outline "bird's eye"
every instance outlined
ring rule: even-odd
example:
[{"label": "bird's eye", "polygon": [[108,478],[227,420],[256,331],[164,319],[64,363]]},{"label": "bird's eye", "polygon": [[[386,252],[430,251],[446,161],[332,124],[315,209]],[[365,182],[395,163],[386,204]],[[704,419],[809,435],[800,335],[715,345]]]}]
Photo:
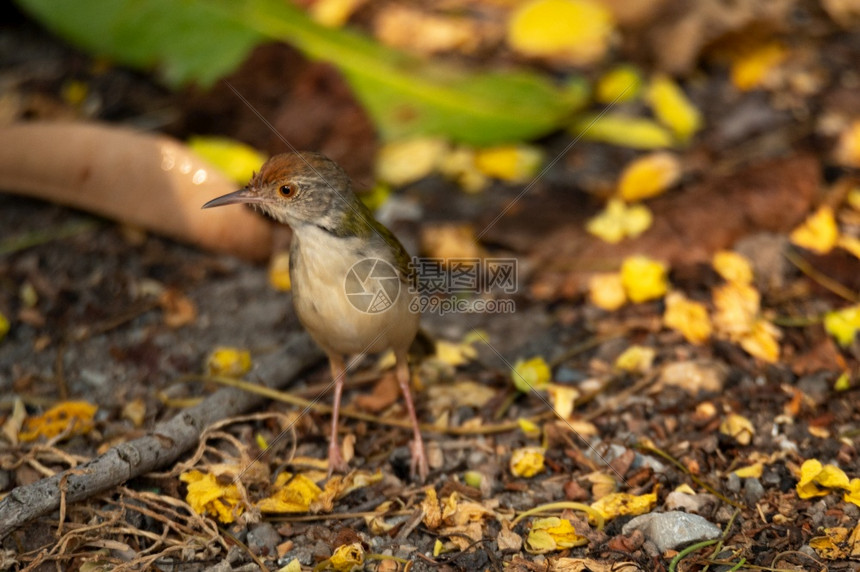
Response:
[{"label": "bird's eye", "polygon": [[294,183],[291,183],[283,185],[279,188],[279,193],[281,197],[286,198],[292,197],[296,193],[298,186]]}]

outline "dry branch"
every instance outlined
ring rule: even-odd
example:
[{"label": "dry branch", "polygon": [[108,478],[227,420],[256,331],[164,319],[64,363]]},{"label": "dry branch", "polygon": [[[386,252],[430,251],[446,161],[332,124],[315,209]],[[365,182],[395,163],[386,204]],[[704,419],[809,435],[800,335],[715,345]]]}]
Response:
[{"label": "dry branch", "polygon": [[[233,388],[224,388],[211,395],[200,403],[159,424],[146,436],[114,447],[102,455],[77,467],[26,486],[16,488],[0,502],[0,539],[27,522],[59,508],[64,495],[66,503],[81,501],[133,478],[164,466],[175,461],[184,453],[195,446],[206,427],[223,418],[238,415],[260,404],[264,398]],[[304,369],[321,358],[322,354],[306,334],[297,334],[285,347],[283,352],[266,356],[259,360],[254,373],[272,387],[282,387]]]}]

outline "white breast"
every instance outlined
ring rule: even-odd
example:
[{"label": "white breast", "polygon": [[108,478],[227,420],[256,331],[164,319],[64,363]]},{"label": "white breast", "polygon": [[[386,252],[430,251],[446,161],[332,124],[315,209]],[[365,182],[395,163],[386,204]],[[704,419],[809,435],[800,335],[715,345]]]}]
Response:
[{"label": "white breast", "polygon": [[[384,261],[374,263],[361,261],[375,258],[372,253],[366,256],[361,252],[356,238],[338,238],[315,226],[306,226],[293,236],[296,243],[291,254],[294,260],[291,269],[294,305],[299,319],[311,335],[326,351],[341,354],[374,353],[390,348],[405,350],[411,344],[417,330],[419,315],[410,311],[409,306],[412,296],[403,283],[398,281],[396,294],[388,295],[394,291],[392,282],[385,278],[387,268],[393,268]],[[367,275],[367,269],[377,263],[383,277],[379,279]],[[356,293],[357,279],[365,293]]]}]

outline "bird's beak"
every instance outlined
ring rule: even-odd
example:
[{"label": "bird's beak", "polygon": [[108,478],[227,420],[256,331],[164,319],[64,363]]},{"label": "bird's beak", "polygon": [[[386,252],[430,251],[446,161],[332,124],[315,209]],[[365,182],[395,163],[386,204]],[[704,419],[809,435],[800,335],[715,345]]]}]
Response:
[{"label": "bird's beak", "polygon": [[237,191],[229,193],[211,200],[204,204],[202,208],[208,208],[234,204],[261,203],[265,200],[259,195],[248,188],[244,188]]}]

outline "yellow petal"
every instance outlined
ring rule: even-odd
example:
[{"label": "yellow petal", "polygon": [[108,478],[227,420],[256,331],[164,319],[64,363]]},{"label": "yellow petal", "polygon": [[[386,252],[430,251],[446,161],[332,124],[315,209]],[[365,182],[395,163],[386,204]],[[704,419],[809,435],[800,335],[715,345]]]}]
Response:
[{"label": "yellow petal", "polygon": [[230,347],[217,347],[211,352],[206,361],[207,365],[207,370],[210,375],[239,378],[250,370],[252,365],[251,353],[247,350]]},{"label": "yellow petal", "polygon": [[552,408],[555,414],[562,419],[569,419],[573,411],[576,400],[580,397],[580,392],[574,387],[556,384],[550,384],[547,389],[551,402]]},{"label": "yellow petal", "polygon": [[669,328],[680,332],[688,342],[695,344],[700,344],[705,342],[710,338],[712,331],[711,321],[707,310],[704,304],[687,299],[681,292],[670,292],[665,299],[666,307],[663,317],[663,323]]},{"label": "yellow petal", "polygon": [[643,374],[650,370],[657,351],[648,347],[638,345],[634,345],[627,348],[616,360],[614,365],[617,368],[630,373],[636,373]]},{"label": "yellow petal", "polygon": [[533,422],[527,419],[523,418],[518,418],[517,422],[520,429],[525,435],[531,438],[536,438],[540,436],[541,431],[539,426]]},{"label": "yellow petal", "polygon": [[64,433],[69,437],[85,434],[94,427],[94,417],[99,407],[84,401],[65,401],[57,404],[40,415],[25,419],[21,430],[18,434],[19,441],[24,442],[33,441],[41,437],[49,439]]},{"label": "yellow petal", "polygon": [[291,280],[289,270],[289,262],[290,260],[289,251],[279,251],[272,256],[269,263],[268,274],[269,284],[276,290],[286,292],[291,290]]},{"label": "yellow petal", "polygon": [[594,0],[530,0],[520,5],[511,16],[508,25],[507,39],[510,46],[516,51],[529,56],[545,57],[579,65],[586,65],[600,60],[606,53],[614,27],[614,23],[611,14],[601,3]]},{"label": "yellow petal", "polygon": [[729,414],[721,423],[719,428],[720,432],[733,438],[741,445],[748,445],[751,441],[752,437],[755,433],[755,429],[752,423],[746,418],[738,414]]},{"label": "yellow petal", "polygon": [[525,547],[528,552],[534,554],[541,554],[553,551],[580,546],[587,544],[588,540],[584,537],[577,534],[573,524],[568,520],[555,517],[534,520],[531,529],[525,543]]},{"label": "yellow petal", "polygon": [[657,498],[657,492],[637,496],[627,493],[612,493],[603,497],[591,504],[591,507],[601,513],[606,520],[619,516],[644,514],[653,509],[656,504]]},{"label": "yellow petal", "polygon": [[821,558],[832,560],[843,559],[848,556],[848,552],[842,545],[848,537],[849,530],[844,527],[833,527],[824,529],[825,535],[816,537],[809,540],[809,546],[814,549]]},{"label": "yellow petal", "polygon": [[831,207],[824,205],[811,215],[798,227],[790,235],[790,239],[793,244],[820,254],[827,254],[837,244],[839,233],[833,211]]},{"label": "yellow petal", "polygon": [[734,60],[731,67],[731,79],[734,86],[741,91],[746,91],[761,87],[765,84],[768,77],[772,72],[776,68],[786,59],[788,52],[784,45],[779,42],[768,42],[744,53]]},{"label": "yellow petal", "polygon": [[798,495],[802,500],[818,496],[824,496],[830,493],[830,489],[839,488],[848,490],[851,494],[853,490],[853,483],[842,470],[832,464],[824,465],[816,459],[809,459],[802,464],[800,471],[800,477],[796,488]]},{"label": "yellow petal", "polygon": [[763,472],[763,463],[759,462],[752,465],[735,470],[734,472],[738,477],[743,478],[760,478]]},{"label": "yellow petal", "polygon": [[411,183],[428,176],[437,170],[448,150],[448,145],[444,140],[437,138],[415,138],[411,139],[391,142],[383,145],[377,156],[376,167],[377,176],[382,180],[395,186],[401,186]]},{"label": "yellow petal", "polygon": [[261,500],[255,504],[261,512],[276,513],[283,513],[306,512],[323,492],[316,483],[303,474],[293,475],[287,472],[279,474],[272,488],[274,492],[268,497]]},{"label": "yellow petal", "polygon": [[667,268],[663,263],[644,256],[633,256],[625,259],[622,264],[621,271],[622,282],[629,298],[633,303],[638,303],[659,298],[668,291]]},{"label": "yellow petal", "polygon": [[[843,500],[854,504],[860,507],[860,478],[855,478],[850,481],[845,493],[843,496]],[[860,535],[860,530],[855,529],[858,535]],[[860,553],[860,545],[856,548]],[[860,543],[860,537],[858,537],[857,542]],[[858,524],[858,529],[860,529],[860,524]]]},{"label": "yellow petal", "polygon": [[310,6],[310,14],[315,21],[327,27],[338,28],[343,26],[364,0],[318,0]]},{"label": "yellow petal", "polygon": [[571,124],[570,130],[573,134],[590,141],[597,141],[637,149],[656,149],[670,147],[675,143],[671,133],[658,123],[650,119],[631,116],[619,113],[607,113],[602,115],[588,114],[579,115]]},{"label": "yellow petal", "polygon": [[754,287],[748,284],[733,282],[729,282],[714,289],[713,298],[715,309],[713,320],[714,327],[717,333],[734,341],[738,341],[752,331],[760,308],[760,294]]},{"label": "yellow petal", "polygon": [[526,393],[533,390],[541,390],[546,388],[550,381],[551,377],[551,372],[549,366],[542,357],[538,356],[527,360],[519,360],[515,363],[511,372],[511,378],[516,388],[520,391]]},{"label": "yellow petal", "polygon": [[225,137],[205,136],[189,138],[188,145],[192,150],[213,165],[217,167],[232,180],[241,184],[245,184],[266,160],[266,156],[248,145],[239,142]]},{"label": "yellow petal", "polygon": [[758,319],[753,324],[751,331],[739,340],[741,347],[748,353],[754,357],[761,359],[769,363],[775,363],[779,360],[780,350],[778,340],[781,336],[781,332],[778,327],[764,319]]},{"label": "yellow petal", "polygon": [[723,250],[716,253],[712,260],[712,265],[716,272],[725,280],[729,282],[737,282],[743,284],[751,284],[753,277],[752,266],[747,258],[739,253],[732,251],[727,251]]},{"label": "yellow petal", "polygon": [[488,177],[478,169],[475,163],[475,159],[476,153],[474,149],[463,147],[458,147],[448,153],[444,156],[439,167],[440,172],[447,178],[455,181],[462,189],[468,193],[476,193],[485,189],[490,181]]},{"label": "yellow petal", "polygon": [[180,475],[180,480],[186,483],[188,489],[186,500],[193,510],[199,514],[207,514],[214,517],[223,523],[232,523],[244,510],[244,506],[241,502],[241,495],[236,484],[229,481],[225,484],[221,483],[214,473],[203,473],[197,470],[193,470]]},{"label": "yellow petal", "polygon": [[595,306],[608,311],[613,311],[623,306],[627,301],[627,296],[622,281],[620,273],[604,273],[593,275],[589,281],[589,299]]},{"label": "yellow petal", "polygon": [[436,358],[446,364],[456,367],[467,363],[477,357],[477,352],[471,344],[465,343],[454,343],[441,340],[436,341]]},{"label": "yellow petal", "polygon": [[837,246],[845,250],[860,260],[860,239],[852,236],[840,235],[837,241]]},{"label": "yellow petal", "polygon": [[621,103],[635,99],[640,95],[642,87],[642,76],[635,67],[628,65],[620,65],[605,73],[598,81],[595,90],[595,98],[599,103],[608,104]]},{"label": "yellow petal", "polygon": [[441,508],[438,500],[436,490],[428,486],[425,490],[425,497],[421,504],[424,513],[423,522],[430,530],[436,530],[442,523],[442,517]]},{"label": "yellow petal", "polygon": [[681,175],[681,167],[680,163],[675,155],[667,152],[657,152],[639,158],[627,165],[621,175],[617,191],[624,200],[629,202],[647,199],[661,194],[676,183]]},{"label": "yellow petal", "polygon": [[686,141],[699,130],[702,124],[702,117],[700,112],[692,103],[680,87],[670,78],[664,75],[659,75],[651,81],[648,92],[648,98],[655,115],[660,122],[669,127],[679,140]]},{"label": "yellow petal", "polygon": [[847,347],[853,343],[857,331],[860,326],[860,305],[857,305],[829,312],[824,316],[824,329],[843,347]]},{"label": "yellow petal", "polygon": [[7,317],[0,311],[0,341],[2,341],[10,330],[11,326],[9,321]]},{"label": "yellow petal", "polygon": [[365,555],[363,547],[359,541],[354,543],[337,547],[329,560],[331,567],[338,572],[349,572],[355,569],[360,569],[364,566]]},{"label": "yellow petal", "polygon": [[634,238],[638,236],[650,227],[652,222],[652,215],[645,205],[627,205],[624,201],[617,199],[611,199],[604,210],[588,221],[585,229],[592,234],[611,244],[615,244],[626,238]]},{"label": "yellow petal", "polygon": [[530,478],[544,470],[544,449],[536,447],[527,447],[514,450],[510,460],[510,468],[511,472],[514,476]]},{"label": "yellow petal", "polygon": [[846,391],[851,388],[852,382],[851,375],[849,371],[844,371],[837,379],[834,383],[833,386],[834,391]]},{"label": "yellow petal", "polygon": [[837,162],[844,166],[853,167],[860,167],[860,120],[854,120],[841,134],[836,147],[835,153]]},{"label": "yellow petal", "polygon": [[475,164],[478,170],[487,176],[510,182],[520,182],[527,181],[535,175],[543,160],[543,154],[538,148],[524,145],[507,145],[491,148],[480,149],[475,152]]}]

